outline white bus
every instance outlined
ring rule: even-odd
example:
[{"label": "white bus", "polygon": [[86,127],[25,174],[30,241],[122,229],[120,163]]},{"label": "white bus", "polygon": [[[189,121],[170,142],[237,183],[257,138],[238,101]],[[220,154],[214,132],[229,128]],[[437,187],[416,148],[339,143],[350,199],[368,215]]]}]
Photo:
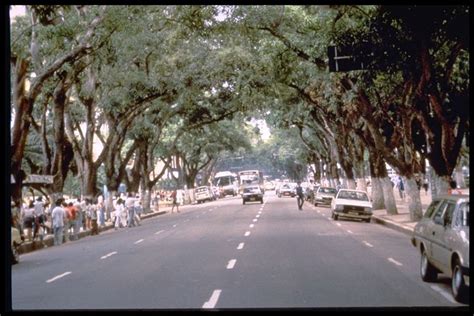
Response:
[{"label": "white bus", "polygon": [[240,190],[238,191],[243,191],[243,186],[250,184],[258,184],[263,192],[264,192],[264,181],[263,174],[261,171],[257,170],[246,170],[238,172],[239,178]]},{"label": "white bus", "polygon": [[221,197],[225,197],[226,195],[230,195],[235,196],[238,194],[239,186],[237,174],[233,173],[229,171],[223,171],[221,172],[217,172],[214,177],[213,184],[215,186],[219,188],[220,195]]}]

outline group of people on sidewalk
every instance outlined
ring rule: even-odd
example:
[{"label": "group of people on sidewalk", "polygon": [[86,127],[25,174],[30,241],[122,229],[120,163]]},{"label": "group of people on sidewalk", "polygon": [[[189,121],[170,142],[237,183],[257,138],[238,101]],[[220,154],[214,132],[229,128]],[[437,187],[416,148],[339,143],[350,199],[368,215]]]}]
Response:
[{"label": "group of people on sidewalk", "polygon": [[[60,245],[61,243],[79,239],[78,236],[81,231],[91,230],[91,235],[99,235],[99,228],[105,226],[106,218],[106,210],[104,201],[102,197],[81,199],[79,198],[67,201],[63,198],[58,198],[51,207],[48,201],[44,202],[41,196],[35,200],[30,200],[28,204],[23,207],[12,202],[12,224],[20,233],[25,241],[33,241],[38,240],[42,242],[45,235],[50,234],[54,235],[54,245]],[[131,227],[139,225],[141,214],[143,210],[140,200],[131,194],[124,200],[118,199],[112,214],[116,215],[113,219],[113,223],[116,223],[117,227]]]}]

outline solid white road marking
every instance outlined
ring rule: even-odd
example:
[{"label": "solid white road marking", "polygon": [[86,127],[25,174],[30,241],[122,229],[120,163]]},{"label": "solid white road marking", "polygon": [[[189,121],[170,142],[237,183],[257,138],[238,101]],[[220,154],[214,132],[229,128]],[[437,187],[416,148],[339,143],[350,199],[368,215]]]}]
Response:
[{"label": "solid white road marking", "polygon": [[239,244],[237,248],[239,250],[243,249],[244,245],[243,241],[242,243]]},{"label": "solid white road marking", "polygon": [[367,245],[368,247],[372,247],[374,246],[366,241],[363,241],[365,245]]},{"label": "solid white road marking", "polygon": [[252,228],[254,227],[254,224],[250,224],[249,227]]},{"label": "solid white road marking", "polygon": [[101,257],[100,259],[105,259],[115,254],[117,254],[117,252],[115,251],[113,252],[112,252],[108,254]]},{"label": "solid white road marking", "polygon": [[203,304],[202,308],[214,308],[217,302],[222,291],[221,289],[217,289],[215,290],[214,290],[209,300]]},{"label": "solid white road marking", "polygon": [[140,243],[144,241],[144,239],[141,239],[133,243],[136,244]]},{"label": "solid white road marking", "polygon": [[50,283],[67,275],[71,274],[73,272],[68,272],[70,271],[66,272],[60,275],[58,275],[46,281],[46,283]]},{"label": "solid white road marking", "polygon": [[155,235],[159,234],[165,231],[163,230],[161,230],[157,232],[156,231]]},{"label": "solid white road marking", "polygon": [[226,268],[229,269],[233,269],[235,265],[236,261],[236,259],[231,259],[231,261],[230,259]]},{"label": "solid white road marking", "polygon": [[248,231],[243,235],[245,236],[249,236],[251,232],[249,231]]},{"label": "solid white road marking", "polygon": [[388,262],[389,261],[399,266],[402,266],[403,264],[397,261],[392,258],[388,258]]},{"label": "solid white road marking", "polygon": [[453,298],[451,294],[446,292],[446,291],[437,285],[432,285],[431,288],[439,293],[449,301],[453,303],[457,303]]}]

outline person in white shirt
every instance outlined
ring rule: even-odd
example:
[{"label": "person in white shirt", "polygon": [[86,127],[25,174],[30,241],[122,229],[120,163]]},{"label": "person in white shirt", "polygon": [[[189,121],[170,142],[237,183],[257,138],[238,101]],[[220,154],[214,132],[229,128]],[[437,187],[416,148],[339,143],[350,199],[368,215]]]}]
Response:
[{"label": "person in white shirt", "polygon": [[24,207],[21,212],[21,215],[23,223],[23,229],[27,229],[27,238],[30,242],[32,239],[32,231],[34,220],[34,202],[30,200],[28,207]]},{"label": "person in white shirt", "polygon": [[54,235],[54,246],[61,245],[63,240],[64,221],[66,216],[64,208],[62,206],[64,201],[61,197],[60,199],[56,200],[55,205],[56,205],[52,212],[52,223]]},{"label": "person in white shirt", "polygon": [[124,204],[123,206],[124,201],[120,198],[117,200],[117,204],[115,207],[115,212],[114,214],[115,218],[114,223],[115,221],[115,230],[116,230],[123,225],[121,225],[121,220],[122,214],[124,211]]}]

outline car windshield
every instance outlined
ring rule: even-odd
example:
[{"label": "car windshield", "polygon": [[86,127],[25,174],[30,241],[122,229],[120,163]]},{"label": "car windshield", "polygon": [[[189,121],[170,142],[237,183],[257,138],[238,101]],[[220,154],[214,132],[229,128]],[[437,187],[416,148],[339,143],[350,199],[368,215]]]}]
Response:
[{"label": "car windshield", "polygon": [[368,201],[368,199],[367,194],[363,192],[349,191],[340,191],[338,197],[340,199],[347,199],[363,201]]},{"label": "car windshield", "polygon": [[320,188],[319,191],[320,193],[335,194],[337,193],[337,190],[334,188]]},{"label": "car windshield", "polygon": [[469,215],[469,202],[461,204],[460,208],[461,210],[462,215],[463,213],[462,225],[465,226],[469,227],[469,220],[470,222]]}]

